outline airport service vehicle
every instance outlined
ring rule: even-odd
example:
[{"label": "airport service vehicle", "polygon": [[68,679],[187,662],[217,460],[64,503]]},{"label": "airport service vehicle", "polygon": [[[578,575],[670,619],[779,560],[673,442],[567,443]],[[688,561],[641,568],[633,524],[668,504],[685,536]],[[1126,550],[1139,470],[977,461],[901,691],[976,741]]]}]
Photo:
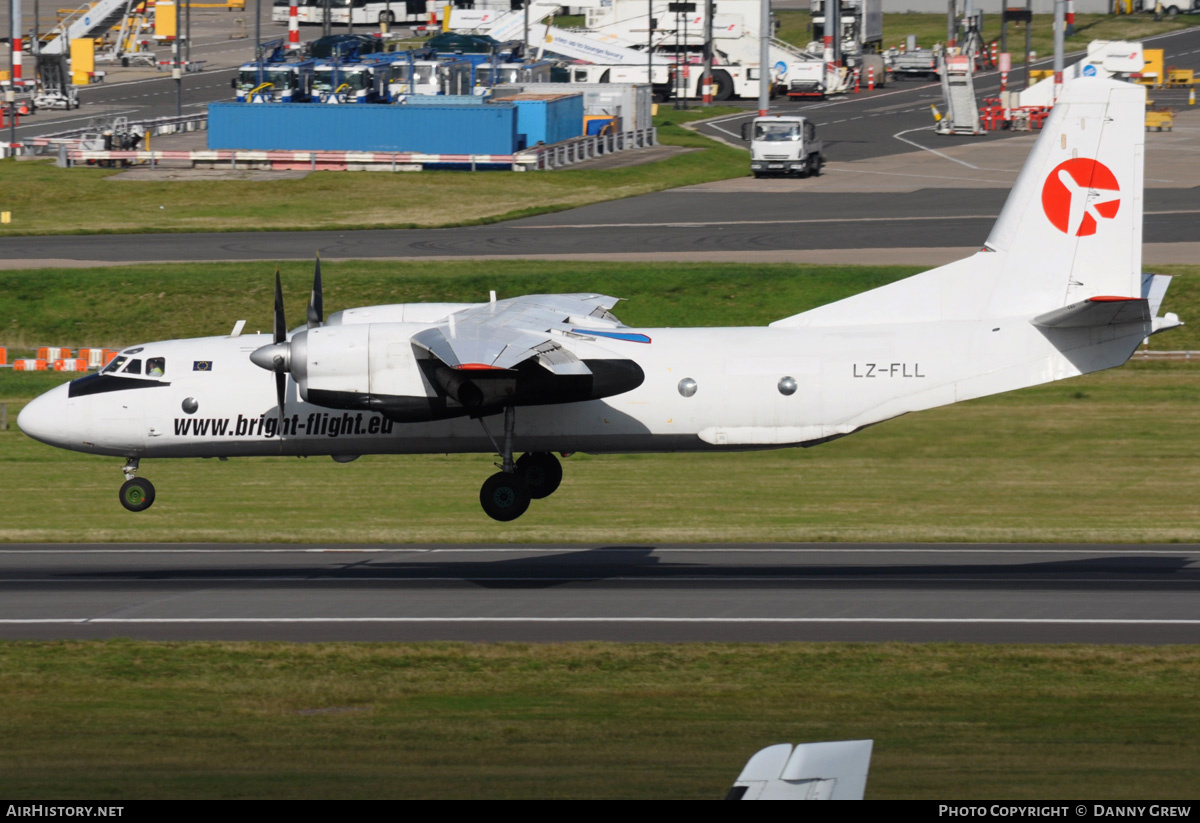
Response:
[{"label": "airport service vehicle", "polygon": [[[570,6],[586,12],[586,27],[582,30],[566,30],[544,22],[530,26],[529,50],[541,56],[550,54],[592,64],[593,70],[584,82],[617,82],[652,83],[659,100],[673,96],[700,97],[703,93],[702,57],[706,16],[702,2],[690,13],[672,11],[667,0],[583,0]],[[733,97],[758,98],[760,47],[758,35],[762,8],[760,0],[724,0],[713,17],[714,68],[712,78],[712,95],[718,101]],[[783,82],[792,62],[812,59],[795,46],[770,38],[768,74],[773,86]],[[524,36],[522,11],[515,11],[487,23],[487,32],[496,39],[503,41]],[[602,80],[605,72],[614,77],[619,71],[624,79]],[[648,61],[645,49],[651,49],[652,58]]]},{"label": "airport service vehicle", "polygon": [[379,55],[379,59],[371,61],[375,69],[376,92],[378,99],[389,102],[396,102],[409,95],[469,95],[473,93],[471,63],[464,60],[426,59],[414,59],[411,54],[401,55]]},{"label": "airport service vehicle", "polygon": [[375,65],[363,63],[341,63],[320,61],[316,63],[313,70],[312,91],[317,101],[323,103],[370,103],[376,101]]},{"label": "airport service vehicle", "polygon": [[[300,24],[322,24],[324,20],[325,8],[325,0],[297,0],[297,19]],[[289,23],[290,5],[289,0],[275,0],[272,6],[271,18],[272,22],[285,24]],[[330,13],[331,19],[333,10],[344,4],[347,0],[330,0]]]},{"label": "airport service vehicle", "polygon": [[312,98],[312,87],[315,62],[310,60],[290,63],[263,63],[251,62],[241,65],[233,84],[238,102],[310,102]]},{"label": "airport service vehicle", "polygon": [[527,63],[514,62],[494,63],[481,62],[474,67],[475,87],[486,88],[503,84],[528,83],[551,83],[553,65],[552,61],[535,61]]},{"label": "airport service vehicle", "polygon": [[915,48],[893,53],[890,57],[891,68],[894,79],[936,79],[939,75],[939,59],[941,55],[941,49],[920,49]]},{"label": "airport service vehicle", "polygon": [[752,122],[742,124],[743,138],[749,141],[751,154],[751,170],[756,178],[768,175],[793,175],[803,177],[820,174],[824,163],[822,142],[817,136],[815,124],[803,117],[777,115],[765,117],[756,117]]},{"label": "airport service vehicle", "polygon": [[454,4],[422,0],[350,0],[338,5],[335,11],[331,11],[331,19],[334,24],[346,24],[348,16],[353,25],[361,24],[374,26],[382,23],[425,24],[441,20],[444,6]]},{"label": "airport service vehicle", "polygon": [[326,455],[345,463],[363,454],[450,453],[501,454],[501,469],[485,481],[478,497],[486,514],[500,521],[513,520],[559,487],[563,468],[554,453],[719,451],[816,446],[901,415],[1119,366],[1127,361],[1146,336],[1181,325],[1175,314],[1157,315],[1170,278],[1141,273],[1145,89],[1119,81],[1084,78],[1067,84],[982,248],[965,259],[755,328],[631,328],[612,314],[618,299],[596,293],[526,295],[471,304],[417,303],[348,308],[325,317],[319,265],[315,275],[305,323],[289,332],[277,275],[273,334],[242,335],[243,321],[229,335],[143,343],[123,349],[103,371],[57,387],[28,403],[17,420],[25,434],[57,447],[125,459],[121,504],[137,512],[155,502],[155,486],[137,474],[143,458]]}]

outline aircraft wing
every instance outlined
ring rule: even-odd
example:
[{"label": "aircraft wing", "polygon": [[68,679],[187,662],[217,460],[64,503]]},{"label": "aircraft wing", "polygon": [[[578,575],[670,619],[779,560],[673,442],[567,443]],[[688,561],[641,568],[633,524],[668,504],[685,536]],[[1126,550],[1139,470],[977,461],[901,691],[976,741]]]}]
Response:
[{"label": "aircraft wing", "polygon": [[454,313],[443,323],[414,335],[413,342],[454,370],[509,370],[528,360],[534,359],[544,368],[556,375],[585,375],[591,373],[587,366],[560,344],[563,335],[580,337],[623,327],[609,311],[618,302],[618,298],[595,294],[562,294],[558,295],[532,295],[493,302]]}]

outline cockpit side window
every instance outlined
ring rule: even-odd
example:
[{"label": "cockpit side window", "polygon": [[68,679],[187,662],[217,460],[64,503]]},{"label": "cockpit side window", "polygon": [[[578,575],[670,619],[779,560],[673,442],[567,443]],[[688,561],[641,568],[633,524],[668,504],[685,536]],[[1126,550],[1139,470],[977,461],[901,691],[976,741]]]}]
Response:
[{"label": "cockpit side window", "polygon": [[123,374],[136,374],[140,375],[142,372],[142,360],[140,359],[134,359],[129,362],[122,371]]},{"label": "cockpit side window", "polygon": [[153,377],[162,377],[165,373],[165,357],[155,357],[153,358],[148,358],[146,364],[146,374]]},{"label": "cockpit side window", "polygon": [[117,372],[128,359],[126,356],[116,356],[102,371],[102,373],[109,374]]}]

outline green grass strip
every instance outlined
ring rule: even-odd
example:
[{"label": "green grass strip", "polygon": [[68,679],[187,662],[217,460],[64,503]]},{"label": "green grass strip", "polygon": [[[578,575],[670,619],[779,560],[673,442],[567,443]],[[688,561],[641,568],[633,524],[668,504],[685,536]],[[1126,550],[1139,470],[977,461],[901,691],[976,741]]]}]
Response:
[{"label": "green grass strip", "polygon": [[867,644],[374,644],[160,643],[114,642],[0,643],[1,771],[5,799],[256,798],[722,798],[750,754],[771,743],[874,738],[867,798],[988,799],[1194,799],[1200,752],[1200,660],[1195,647],[1016,646]]}]

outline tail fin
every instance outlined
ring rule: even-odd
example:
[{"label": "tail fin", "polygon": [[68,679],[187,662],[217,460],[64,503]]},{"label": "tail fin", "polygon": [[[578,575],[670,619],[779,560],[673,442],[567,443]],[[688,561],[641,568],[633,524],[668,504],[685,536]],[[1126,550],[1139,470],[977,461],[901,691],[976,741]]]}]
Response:
[{"label": "tail fin", "polygon": [[1037,315],[1096,296],[1140,297],[1141,293],[1145,91],[1142,87],[1107,79],[1081,78],[1068,84],[1046,123],[982,250],[969,258],[771,324],[775,326],[849,325],[906,320],[915,322]]}]

